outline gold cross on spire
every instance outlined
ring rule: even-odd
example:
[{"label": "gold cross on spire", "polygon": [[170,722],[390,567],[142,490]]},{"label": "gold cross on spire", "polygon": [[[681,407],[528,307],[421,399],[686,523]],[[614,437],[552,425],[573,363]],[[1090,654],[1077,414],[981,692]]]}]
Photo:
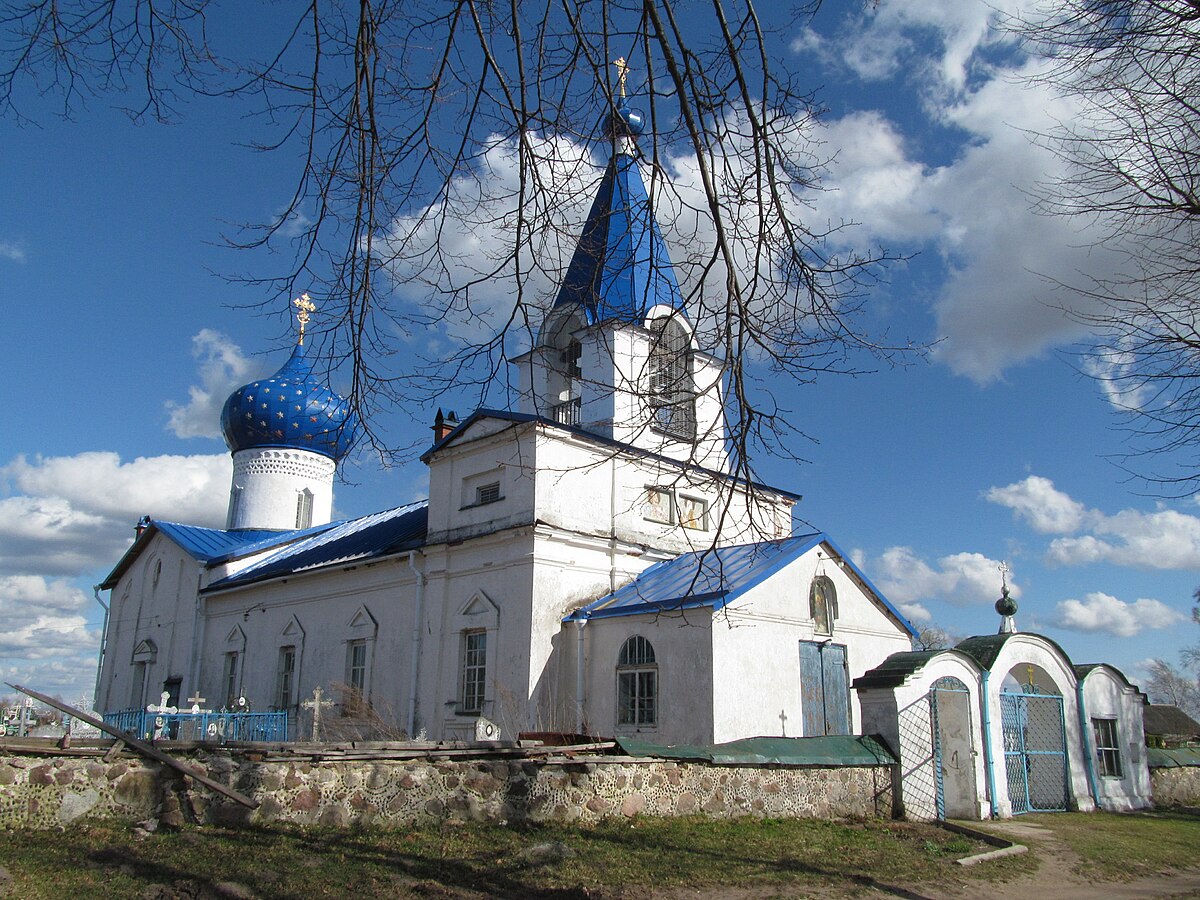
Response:
[{"label": "gold cross on spire", "polygon": [[292,301],[292,305],[296,307],[297,311],[297,318],[299,325],[299,335],[298,344],[303,345],[306,325],[310,320],[311,313],[317,309],[307,293],[303,293],[300,297],[296,298]]},{"label": "gold cross on spire", "polygon": [[619,94],[621,98],[626,98],[626,82],[629,71],[629,65],[624,57],[619,57],[611,63],[617,68],[618,74],[618,84]]}]

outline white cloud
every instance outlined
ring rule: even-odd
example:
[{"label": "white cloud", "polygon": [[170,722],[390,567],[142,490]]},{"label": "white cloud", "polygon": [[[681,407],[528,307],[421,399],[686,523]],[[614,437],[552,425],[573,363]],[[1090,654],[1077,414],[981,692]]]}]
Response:
[{"label": "white cloud", "polygon": [[[1001,579],[998,562],[978,553],[962,552],[942,557],[933,565],[918,556],[911,547],[897,546],[887,549],[872,566],[873,579],[887,597],[902,607],[913,606],[920,611],[926,611],[917,601],[942,600],[960,606],[991,604],[1000,596]],[[1010,582],[1010,592],[1015,598],[1020,596],[1020,588]]]},{"label": "white cloud", "polygon": [[100,610],[92,597],[68,580],[19,575],[0,577],[0,661],[0,679],[63,695],[71,703],[84,693],[89,694],[93,682],[100,636],[97,630],[88,630],[87,613]]},{"label": "white cloud", "polygon": [[225,402],[233,391],[252,379],[254,366],[242,353],[239,347],[223,334],[210,329],[203,329],[192,338],[192,354],[199,362],[200,384],[189,387],[189,399],[185,405],[171,400],[166,403],[169,414],[168,429],[179,438],[220,437],[220,415]]},{"label": "white cloud", "polygon": [[15,262],[21,263],[25,262],[27,255],[24,243],[20,242],[4,241],[0,240],[0,259],[6,259]]},{"label": "white cloud", "polygon": [[18,457],[0,469],[0,483],[6,483],[11,496],[0,498],[0,574],[83,576],[113,564],[132,540],[135,521],[146,513],[155,518],[221,527],[226,512],[231,463],[228,455],[151,457],[122,463],[115,452],[88,452],[71,456],[26,458]]},{"label": "white cloud", "polygon": [[1066,494],[1056,489],[1050,479],[1037,476],[1030,476],[1022,481],[1003,487],[993,487],[986,492],[986,497],[989,501],[1012,509],[1016,515],[1024,519],[1039,533],[1065,534],[1074,532],[1083,526],[1086,516],[1086,507]]},{"label": "white cloud", "polygon": [[1148,512],[1129,509],[1110,515],[1088,507],[1055,488],[1051,480],[1038,476],[1030,476],[1022,481],[1000,488],[990,488],[985,495],[988,500],[1011,509],[1039,533],[1064,535],[1053,540],[1047,548],[1046,561],[1053,565],[1080,565],[1100,562],[1149,569],[1200,569],[1200,518],[1166,508]]},{"label": "white cloud", "polygon": [[[1043,184],[1055,182],[1065,165],[1032,136],[1078,118],[1071,101],[1030,80],[1046,63],[1023,56],[1012,37],[997,26],[1004,16],[1033,10],[1034,0],[1004,4],[968,0],[950,5],[934,0],[885,0],[834,36],[802,33],[792,48],[828,61],[840,56],[840,63],[861,80],[905,80],[905,95],[920,97],[905,113],[923,113],[927,121],[907,131],[880,111],[858,111],[827,123],[822,137],[834,158],[824,192],[812,200],[816,216],[864,223],[853,240],[879,242],[902,252],[929,249],[941,258],[948,272],[933,302],[938,338],[933,358],[982,385],[999,378],[1007,367],[1044,354],[1048,349],[1078,340],[1087,332],[1075,314],[1089,310],[1091,301],[1061,286],[1080,282],[1080,272],[1099,278],[1117,271],[1118,258],[1094,247],[1100,233],[1096,224],[1038,213],[1033,202]],[[945,133],[926,150],[917,138],[930,124]],[[944,155],[934,164],[920,159],[931,148]],[[956,133],[959,144],[948,162],[944,156]]]},{"label": "white cloud", "polygon": [[1083,601],[1072,599],[1062,601],[1057,604],[1054,622],[1060,627],[1078,631],[1104,633],[1123,638],[1133,637],[1144,630],[1168,628],[1185,620],[1187,616],[1159,601],[1151,599],[1139,599],[1129,604],[1105,593],[1093,592],[1086,595]]}]

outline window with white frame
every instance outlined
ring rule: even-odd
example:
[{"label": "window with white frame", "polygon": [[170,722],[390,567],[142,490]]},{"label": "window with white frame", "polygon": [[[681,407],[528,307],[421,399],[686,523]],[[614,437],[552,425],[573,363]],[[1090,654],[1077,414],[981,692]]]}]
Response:
[{"label": "window with white frame", "polygon": [[298,529],[306,529],[310,527],[312,523],[313,513],[313,492],[306,488],[297,492],[297,501],[295,527]]},{"label": "window with white frame", "polygon": [[477,714],[482,713],[485,699],[486,675],[486,656],[487,634],[485,630],[475,629],[463,631],[462,640],[461,689],[459,712],[465,714]]},{"label": "window with white frame", "polygon": [[224,708],[231,709],[236,708],[239,697],[238,685],[239,665],[239,654],[236,650],[225,653],[223,676]]},{"label": "window with white frame", "polygon": [[296,657],[296,646],[280,646],[277,667],[276,704],[277,709],[288,709],[294,704],[294,677]]},{"label": "window with white frame", "polygon": [[653,728],[657,723],[657,677],[658,671],[654,650],[650,642],[642,636],[633,636],[626,640],[620,651],[617,666],[617,725],[641,728]]},{"label": "window with white frame", "polygon": [[1113,718],[1092,718],[1099,775],[1110,777],[1123,777],[1117,725],[1117,720]]}]

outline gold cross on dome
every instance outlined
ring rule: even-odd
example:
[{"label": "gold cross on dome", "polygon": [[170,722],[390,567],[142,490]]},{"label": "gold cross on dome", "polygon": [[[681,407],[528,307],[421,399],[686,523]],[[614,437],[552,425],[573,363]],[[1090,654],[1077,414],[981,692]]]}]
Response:
[{"label": "gold cross on dome", "polygon": [[619,57],[611,63],[617,68],[618,74],[618,84],[619,94],[621,98],[626,98],[626,82],[630,67],[624,57]]},{"label": "gold cross on dome", "polygon": [[299,333],[298,344],[303,345],[306,325],[310,320],[311,313],[317,308],[311,300],[308,293],[303,293],[300,297],[296,298],[292,301],[292,305],[296,307],[297,311],[297,318],[299,325]]}]

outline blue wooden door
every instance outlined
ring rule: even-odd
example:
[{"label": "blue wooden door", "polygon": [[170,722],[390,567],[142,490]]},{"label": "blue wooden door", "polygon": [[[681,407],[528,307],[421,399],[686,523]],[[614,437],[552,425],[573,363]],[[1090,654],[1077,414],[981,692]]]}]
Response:
[{"label": "blue wooden door", "polygon": [[805,736],[850,733],[850,712],[849,689],[845,645],[802,641],[800,645],[800,667],[802,710]]}]

